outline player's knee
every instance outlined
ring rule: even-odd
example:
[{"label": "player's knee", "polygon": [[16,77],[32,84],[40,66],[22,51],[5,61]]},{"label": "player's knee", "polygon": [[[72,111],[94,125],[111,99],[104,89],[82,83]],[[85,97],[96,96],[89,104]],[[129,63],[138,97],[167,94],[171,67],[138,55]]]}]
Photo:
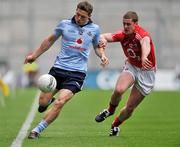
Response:
[{"label": "player's knee", "polygon": [[125,89],[125,87],[124,89],[121,85],[121,87],[117,87],[114,92],[116,95],[120,96],[124,93]]},{"label": "player's knee", "polygon": [[59,109],[63,107],[66,102],[64,101],[66,100],[61,99],[57,99],[54,104],[54,107],[57,109]]}]

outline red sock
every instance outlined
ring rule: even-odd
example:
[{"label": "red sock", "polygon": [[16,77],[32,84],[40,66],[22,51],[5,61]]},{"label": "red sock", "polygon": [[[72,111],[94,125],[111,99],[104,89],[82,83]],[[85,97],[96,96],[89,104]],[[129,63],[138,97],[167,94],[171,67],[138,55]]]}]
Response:
[{"label": "red sock", "polygon": [[112,125],[113,127],[117,127],[121,124],[123,123],[119,120],[119,117],[116,117],[113,122]]},{"label": "red sock", "polygon": [[108,111],[112,114],[114,114],[115,110],[117,106],[118,105],[112,105],[110,102],[109,104]]}]

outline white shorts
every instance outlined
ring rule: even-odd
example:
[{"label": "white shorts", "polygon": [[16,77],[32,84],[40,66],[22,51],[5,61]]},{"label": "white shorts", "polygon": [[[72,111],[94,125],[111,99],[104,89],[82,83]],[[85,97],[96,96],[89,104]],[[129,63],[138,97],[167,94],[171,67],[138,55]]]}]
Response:
[{"label": "white shorts", "polygon": [[155,82],[155,75],[156,71],[154,70],[143,70],[137,67],[130,64],[131,63],[126,62],[125,66],[124,67],[122,72],[126,72],[130,73],[133,77],[135,81],[134,86],[135,84],[135,86],[141,93],[141,94],[145,96],[149,94],[152,90],[154,86]]}]

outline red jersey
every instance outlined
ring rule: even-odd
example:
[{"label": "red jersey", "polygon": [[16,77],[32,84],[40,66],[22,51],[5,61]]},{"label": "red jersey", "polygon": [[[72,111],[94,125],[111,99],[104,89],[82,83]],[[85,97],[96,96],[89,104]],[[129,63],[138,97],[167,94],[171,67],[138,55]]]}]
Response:
[{"label": "red jersey", "polygon": [[141,59],[141,55],[142,51],[140,42],[143,37],[148,36],[150,39],[150,47],[151,49],[149,54],[147,58],[148,58],[148,60],[152,62],[154,68],[156,65],[156,61],[155,57],[154,46],[151,38],[148,32],[146,32],[143,28],[138,25],[136,25],[134,33],[130,35],[126,35],[123,31],[120,31],[112,34],[112,37],[114,41],[119,42],[117,41],[121,42],[122,47],[126,57],[128,58],[128,60],[131,64],[136,66],[140,68],[142,67]]}]

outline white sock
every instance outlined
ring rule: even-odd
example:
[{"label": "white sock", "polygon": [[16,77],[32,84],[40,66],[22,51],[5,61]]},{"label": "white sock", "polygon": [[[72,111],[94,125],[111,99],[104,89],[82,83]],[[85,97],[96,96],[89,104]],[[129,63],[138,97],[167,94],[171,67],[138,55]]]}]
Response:
[{"label": "white sock", "polygon": [[41,133],[46,127],[47,129],[48,123],[44,120],[43,120],[31,131],[34,132]]}]

